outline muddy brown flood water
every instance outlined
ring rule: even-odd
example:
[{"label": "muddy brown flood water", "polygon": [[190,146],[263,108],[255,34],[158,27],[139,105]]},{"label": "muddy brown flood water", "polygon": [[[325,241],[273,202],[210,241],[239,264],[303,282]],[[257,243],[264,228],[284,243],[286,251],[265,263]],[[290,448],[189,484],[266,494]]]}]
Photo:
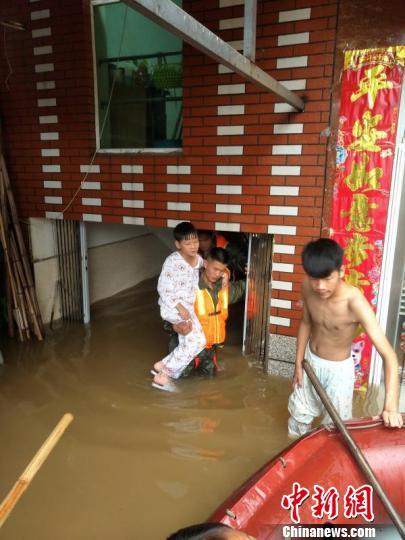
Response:
[{"label": "muddy brown flood water", "polygon": [[227,345],[220,355],[223,370],[213,379],[196,378],[179,381],[179,394],[168,394],[151,388],[150,366],[166,353],[167,341],[158,313],[155,281],[151,280],[102,302],[92,310],[92,322],[87,328],[79,324],[64,325],[50,332],[43,343],[21,344],[11,341],[3,342],[1,347],[7,364],[0,369],[0,500],[4,497],[64,412],[72,412],[75,418],[2,528],[0,535],[2,540],[161,540],[179,527],[202,521],[237,487],[261,465],[288,444],[286,431],[287,413],[286,406],[291,384],[287,380],[266,375],[260,364],[241,355],[241,308],[233,306],[235,315]]}]

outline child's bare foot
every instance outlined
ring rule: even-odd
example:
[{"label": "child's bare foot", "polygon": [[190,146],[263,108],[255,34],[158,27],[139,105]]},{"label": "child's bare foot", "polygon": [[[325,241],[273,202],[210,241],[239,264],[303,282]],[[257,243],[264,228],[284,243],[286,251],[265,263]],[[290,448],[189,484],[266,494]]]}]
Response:
[{"label": "child's bare foot", "polygon": [[178,392],[178,389],[169,376],[167,375],[163,372],[160,372],[155,375],[153,380],[152,385],[155,388],[169,392]]},{"label": "child's bare foot", "polygon": [[162,370],[163,366],[163,362],[161,361],[154,363],[153,369],[158,373]]},{"label": "child's bare foot", "polygon": [[168,383],[170,379],[165,373],[161,372],[157,372],[157,373],[154,377],[153,382],[154,382],[160,385],[164,385]]}]

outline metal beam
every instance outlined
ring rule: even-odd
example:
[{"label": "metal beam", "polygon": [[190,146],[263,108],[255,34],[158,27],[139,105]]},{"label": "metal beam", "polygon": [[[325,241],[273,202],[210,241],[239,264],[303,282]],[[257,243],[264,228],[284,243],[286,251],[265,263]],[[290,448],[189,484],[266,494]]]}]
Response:
[{"label": "metal beam", "polygon": [[243,52],[244,56],[251,60],[253,62],[255,61],[256,43],[257,10],[257,0],[245,0],[244,5],[244,45]]},{"label": "metal beam", "polygon": [[239,53],[231,46],[225,42],[170,0],[121,0],[126,4],[182,38],[185,41],[248,80],[275,94],[281,99],[299,110],[304,110],[304,101],[254,64],[247,58]]}]

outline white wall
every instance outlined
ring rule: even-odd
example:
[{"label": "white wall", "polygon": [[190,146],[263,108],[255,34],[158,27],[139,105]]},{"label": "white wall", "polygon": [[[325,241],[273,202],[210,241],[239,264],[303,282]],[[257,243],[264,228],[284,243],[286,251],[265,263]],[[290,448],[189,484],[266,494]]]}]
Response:
[{"label": "white wall", "polygon": [[[121,291],[134,286],[142,281],[158,275],[164,260],[170,252],[174,250],[174,244],[171,231],[165,230],[156,230],[159,237],[154,234],[154,229],[146,227],[96,223],[86,224],[88,248],[88,258],[90,299],[91,303],[107,298]],[[30,232],[36,292],[42,317],[45,324],[49,322],[54,310],[54,320],[61,318],[60,293],[55,289],[59,276],[55,223],[54,221],[40,218],[30,218]]]},{"label": "white wall", "polygon": [[30,230],[31,248],[33,260],[35,287],[39,306],[43,321],[45,324],[50,321],[52,310],[54,311],[54,318],[55,320],[61,317],[61,313],[60,296],[57,290],[56,285],[59,277],[56,242],[56,234],[54,221],[40,218],[30,218]]},{"label": "white wall", "polygon": [[90,304],[116,294],[121,291],[134,286],[144,280],[158,275],[164,260],[174,248],[174,243],[170,248],[153,233],[153,229],[145,227],[108,224],[86,224],[88,244],[88,255],[90,294]]}]

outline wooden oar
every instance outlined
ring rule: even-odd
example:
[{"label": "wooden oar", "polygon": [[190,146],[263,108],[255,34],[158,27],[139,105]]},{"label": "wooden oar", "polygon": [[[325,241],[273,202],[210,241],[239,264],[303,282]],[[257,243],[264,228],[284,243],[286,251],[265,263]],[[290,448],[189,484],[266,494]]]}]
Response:
[{"label": "wooden oar", "polygon": [[401,536],[405,540],[405,526],[401,519],[400,515],[394,507],[374,473],[364,455],[352,437],[347,429],[330,399],[327,395],[311,366],[306,360],[304,360],[303,367],[326,409],[343,438],[347,444],[350,451],[362,472],[377,494],[387,512]]},{"label": "wooden oar", "polygon": [[0,528],[1,528],[16,504],[54,447],[68,426],[73,421],[73,417],[70,413],[66,413],[62,418],[49,436],[35,455],[29,464],[0,505]]}]

